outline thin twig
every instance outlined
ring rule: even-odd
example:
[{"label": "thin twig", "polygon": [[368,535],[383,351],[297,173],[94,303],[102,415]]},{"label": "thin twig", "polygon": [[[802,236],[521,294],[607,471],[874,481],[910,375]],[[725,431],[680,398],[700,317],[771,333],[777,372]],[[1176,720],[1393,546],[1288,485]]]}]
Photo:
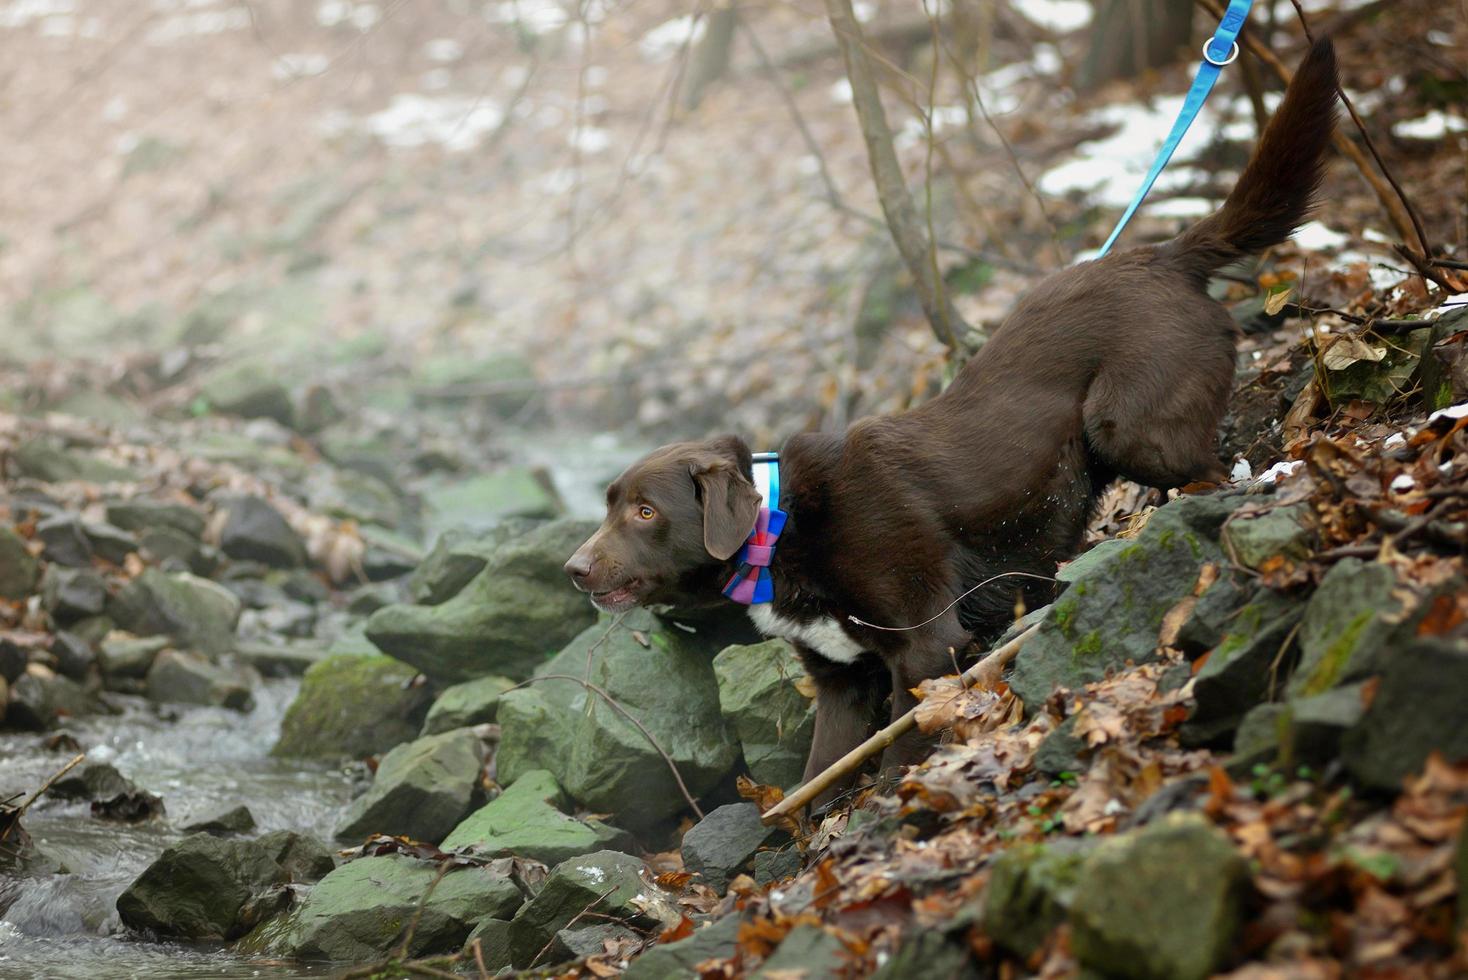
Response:
[{"label": "thin twig", "polygon": [[[790,816],[807,805],[824,791],[858,770],[868,759],[884,750],[916,725],[916,706],[856,747],[763,814],[762,821],[767,825]],[[1024,644],[1039,628],[1041,624],[1035,624],[1002,646],[992,651],[961,675],[960,679],[965,688],[979,684],[991,685]]]},{"label": "thin twig", "polygon": [[86,753],[81,753],[72,758],[68,763],[50,777],[33,793],[20,806],[12,815],[9,823],[0,834],[0,842],[6,840],[14,827],[18,826],[20,820],[34,803],[57,781],[86,758]]}]

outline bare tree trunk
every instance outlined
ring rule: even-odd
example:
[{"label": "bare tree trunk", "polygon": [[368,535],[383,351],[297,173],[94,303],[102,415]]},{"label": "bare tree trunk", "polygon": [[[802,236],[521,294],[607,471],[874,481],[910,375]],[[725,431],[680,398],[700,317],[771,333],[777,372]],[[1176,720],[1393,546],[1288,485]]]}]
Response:
[{"label": "bare tree trunk", "polygon": [[707,88],[723,77],[729,66],[734,36],[738,21],[738,10],[733,0],[729,0],[714,9],[709,15],[706,30],[692,56],[683,88],[682,99],[684,108],[691,111],[698,107]]},{"label": "bare tree trunk", "polygon": [[1112,80],[1132,77],[1144,71],[1170,64],[1190,42],[1193,7],[1191,0],[1093,0],[1096,10],[1091,36],[1091,47],[1077,79],[1080,88],[1090,90]]},{"label": "bare tree trunk", "polygon": [[936,337],[955,353],[963,353],[968,326],[952,304],[937,268],[936,254],[911,197],[894,146],[870,60],[850,0],[824,0],[829,19],[844,59],[854,105],[863,135],[878,197],[894,242],[912,276],[923,310]]}]

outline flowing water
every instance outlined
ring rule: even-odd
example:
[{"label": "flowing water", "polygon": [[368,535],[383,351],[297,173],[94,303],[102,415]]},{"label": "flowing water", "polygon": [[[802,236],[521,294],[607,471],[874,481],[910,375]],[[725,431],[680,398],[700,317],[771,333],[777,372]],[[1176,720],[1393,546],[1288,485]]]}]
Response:
[{"label": "flowing water", "polygon": [[[269,680],[255,690],[256,706],[249,714],[214,708],[153,705],[143,699],[127,698],[123,715],[83,717],[68,727],[92,759],[110,762],[141,787],[164,798],[167,817],[134,825],[92,818],[87,802],[38,801],[23,821],[41,851],[70,873],[0,880],[0,980],[121,980],[125,978],[280,978],[330,975],[330,967],[250,960],[221,949],[144,942],[124,935],[114,904],[119,894],[165,847],[185,836],[175,828],[193,815],[222,806],[246,803],[262,832],[284,829],[308,832],[325,839],[351,794],[351,778],[342,768],[271,759],[268,753],[278,734],[281,719],[299,684],[298,680]],[[6,792],[39,785],[69,759],[69,752],[47,750],[42,734],[0,733],[0,787]]]}]

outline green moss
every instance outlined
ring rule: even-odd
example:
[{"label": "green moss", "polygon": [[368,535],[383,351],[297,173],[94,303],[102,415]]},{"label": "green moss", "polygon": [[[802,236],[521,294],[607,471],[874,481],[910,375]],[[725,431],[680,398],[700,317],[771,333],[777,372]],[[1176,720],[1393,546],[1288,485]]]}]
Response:
[{"label": "green moss", "polygon": [[1088,589],[1086,584],[1084,581],[1078,582],[1071,588],[1077,598],[1083,598],[1087,593]]},{"label": "green moss", "polygon": [[1185,535],[1185,539],[1189,545],[1194,558],[1200,561],[1203,557],[1203,547],[1198,537],[1194,534],[1190,532]]},{"label": "green moss", "polygon": [[1324,652],[1318,663],[1314,666],[1301,692],[1307,696],[1321,694],[1335,686],[1356,648],[1362,632],[1375,614],[1368,609],[1356,615],[1346,626],[1337,638]]},{"label": "green moss", "polygon": [[1067,639],[1072,639],[1074,632],[1074,618],[1076,610],[1076,603],[1068,600],[1057,603],[1052,614],[1056,626]]},{"label": "green moss", "polygon": [[1088,633],[1076,644],[1075,649],[1078,656],[1093,657],[1101,654],[1102,643],[1099,631],[1092,630]]},{"label": "green moss", "polygon": [[1176,532],[1170,528],[1162,531],[1158,536],[1157,542],[1160,547],[1164,548],[1168,548],[1175,537]]}]

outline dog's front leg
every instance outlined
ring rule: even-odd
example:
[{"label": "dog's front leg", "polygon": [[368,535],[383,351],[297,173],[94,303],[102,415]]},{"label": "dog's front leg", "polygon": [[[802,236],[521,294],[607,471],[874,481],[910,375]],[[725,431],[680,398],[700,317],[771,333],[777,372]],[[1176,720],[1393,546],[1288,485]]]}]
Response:
[{"label": "dog's front leg", "polygon": [[[880,670],[874,659],[869,657],[850,665],[838,665],[797,644],[798,649],[816,686],[816,713],[812,743],[802,782],[807,782],[828,768],[867,737],[875,717],[881,695]],[[854,780],[855,773],[823,791],[812,803],[816,810],[828,804],[847,790]]]},{"label": "dog's front leg", "polygon": [[[956,672],[956,655],[970,639],[951,615],[917,634],[907,648],[888,658],[892,679],[891,718],[894,722],[916,706],[919,701],[911,691],[924,680]],[[926,758],[937,743],[937,736],[924,734],[914,726],[896,740],[882,754],[882,771],[888,774],[897,768],[915,765]]]}]

